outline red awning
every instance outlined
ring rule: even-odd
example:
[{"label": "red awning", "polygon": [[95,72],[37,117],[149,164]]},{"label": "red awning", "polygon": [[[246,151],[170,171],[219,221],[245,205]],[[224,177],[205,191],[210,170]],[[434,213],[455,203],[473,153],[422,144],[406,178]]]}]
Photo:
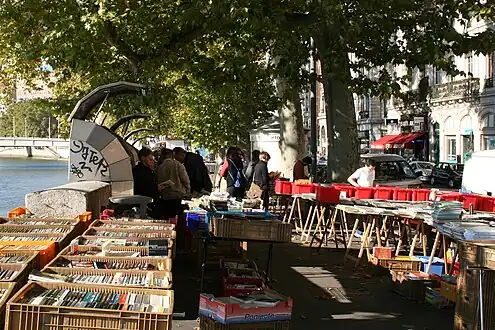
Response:
[{"label": "red awning", "polygon": [[372,142],[371,147],[371,149],[386,149],[388,144],[392,144],[394,140],[401,136],[399,135],[386,135],[379,139],[379,140]]},{"label": "red awning", "polygon": [[422,133],[414,133],[402,134],[392,141],[388,142],[397,145],[403,145],[411,142],[418,139],[418,138],[423,137],[425,133],[424,132]]}]

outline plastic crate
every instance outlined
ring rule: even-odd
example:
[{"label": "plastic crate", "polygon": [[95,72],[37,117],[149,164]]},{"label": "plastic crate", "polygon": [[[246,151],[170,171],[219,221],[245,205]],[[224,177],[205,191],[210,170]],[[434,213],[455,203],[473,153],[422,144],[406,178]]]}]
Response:
[{"label": "plastic crate", "polygon": [[92,270],[94,268],[87,268],[83,267],[79,268],[73,267],[69,267],[68,264],[70,261],[91,262],[114,263],[118,263],[124,265],[129,268],[122,269],[118,269],[122,271],[135,269],[136,265],[142,263],[146,263],[153,266],[160,271],[172,272],[172,260],[169,258],[141,257],[132,258],[126,257],[113,257],[91,256],[58,256],[48,264],[45,268],[57,272],[60,270],[67,269]]},{"label": "plastic crate", "polygon": [[483,196],[472,194],[462,194],[461,196],[461,200],[463,204],[463,208],[469,210],[470,206],[472,205],[474,210],[478,210],[480,207]]},{"label": "plastic crate", "polygon": [[372,187],[356,187],[355,189],[355,193],[354,197],[357,199],[372,199],[373,197],[373,192],[374,188]]},{"label": "plastic crate", "polygon": [[215,321],[207,317],[200,315],[200,329],[203,330],[290,330],[290,321],[260,322],[262,323],[237,324],[223,324]]},{"label": "plastic crate", "polygon": [[25,264],[29,270],[29,272],[34,269],[40,269],[40,267],[39,252],[35,251],[31,252],[1,252],[0,250],[0,258],[7,257],[17,257],[22,256],[25,258],[18,262],[4,262],[0,261],[0,263],[12,263]]},{"label": "plastic crate", "polygon": [[27,208],[23,207],[18,207],[13,209],[8,212],[8,218],[17,218],[21,216],[22,215],[27,214],[31,214],[31,213]]},{"label": "plastic crate", "polygon": [[276,180],[275,183],[275,193],[281,195],[291,195],[292,193],[292,184],[290,181]]},{"label": "plastic crate", "polygon": [[[123,329],[144,330],[167,330],[172,328],[171,323],[174,300],[174,292],[170,290],[106,287],[101,287],[79,284],[57,283],[29,283],[8,302],[5,330],[32,329],[33,324],[38,329],[52,329],[54,326],[59,329],[96,329],[119,330]],[[165,313],[157,313],[90,308],[84,308],[60,306],[32,305],[20,302],[23,297],[33,290],[43,289],[62,289],[86,292],[121,293],[150,294],[169,297],[170,301],[169,311]]]},{"label": "plastic crate", "polygon": [[10,218],[6,224],[10,225],[29,226],[75,226],[81,223],[76,219],[66,218],[68,219],[60,218],[40,218],[32,217],[26,218],[20,217],[22,218]]},{"label": "plastic crate", "polygon": [[186,218],[186,227],[194,231],[201,230],[208,230],[208,224],[206,220],[206,214],[187,213]]},{"label": "plastic crate", "polygon": [[93,236],[102,237],[110,239],[115,238],[115,239],[124,238],[126,239],[143,238],[153,239],[158,238],[163,238],[176,239],[176,230],[166,230],[158,231],[155,229],[146,229],[124,228],[114,228],[96,227],[92,227],[84,232],[83,236]]},{"label": "plastic crate", "polygon": [[427,189],[412,189],[412,201],[429,201],[431,191]]},{"label": "plastic crate", "polygon": [[491,212],[495,212],[495,197],[483,196],[481,199],[479,209],[480,211]]},{"label": "plastic crate", "polygon": [[412,190],[406,189],[394,189],[393,194],[393,200],[400,201],[411,201],[412,199]]},{"label": "plastic crate", "polygon": [[451,192],[453,193],[445,193],[438,196],[441,201],[461,201],[461,194],[459,193],[455,193]]},{"label": "plastic crate", "polygon": [[28,266],[27,264],[0,264],[0,271],[8,270],[13,271],[17,271],[16,275],[8,279],[2,280],[0,280],[0,284],[2,282],[10,282],[15,283],[15,289],[17,289],[21,286],[25,284],[27,281],[28,276],[31,270]]},{"label": "plastic crate", "polygon": [[25,241],[21,242],[13,241],[0,241],[0,253],[30,253],[39,252],[39,264],[40,268],[43,267],[51,261],[55,257],[56,253],[56,244],[51,241],[38,241],[32,242]]},{"label": "plastic crate", "polygon": [[212,231],[214,235],[219,237],[252,240],[280,242],[290,242],[292,237],[292,225],[278,220],[245,220],[225,218],[218,218],[214,217],[212,221]]},{"label": "plastic crate", "polygon": [[[390,272],[390,276],[392,288],[393,291],[399,294],[408,300],[417,301],[423,301],[425,297],[426,286],[431,284],[433,282],[426,274],[419,272],[413,272],[409,273],[399,272],[392,270]],[[417,275],[417,278],[409,276],[409,274]]]},{"label": "plastic crate", "polygon": [[375,187],[374,190],[374,199],[387,200],[392,200],[393,196],[393,189],[388,187]]},{"label": "plastic crate", "polygon": [[263,291],[263,284],[241,283],[232,283],[227,280],[229,279],[224,278],[223,281],[223,296],[226,297],[234,296],[240,294],[249,294],[255,292],[259,292]]},{"label": "plastic crate", "polygon": [[62,250],[59,254],[59,256],[82,256],[78,253],[91,253],[95,255],[104,253],[109,254],[113,257],[121,257],[128,258],[133,257],[130,255],[138,255],[138,257],[149,257],[149,247],[142,247],[138,246],[134,247],[130,246],[109,246],[104,249],[100,246],[86,245],[72,245],[74,246],[69,246]]},{"label": "plastic crate", "polygon": [[5,314],[6,306],[8,301],[16,291],[15,290],[15,283],[4,282],[0,282],[0,289],[5,290],[6,290],[4,294],[0,296],[0,324],[5,324]]},{"label": "plastic crate", "polygon": [[70,275],[101,276],[114,275],[118,273],[122,276],[129,275],[137,276],[145,278],[151,273],[154,277],[162,279],[166,277],[168,278],[168,282],[163,281],[162,286],[145,286],[128,283],[115,283],[117,284],[109,283],[84,283],[72,281],[70,283],[78,283],[92,285],[132,287],[163,289],[170,289],[172,286],[172,273],[169,271],[143,270],[127,269],[97,269],[75,268],[65,268],[59,267],[57,268],[45,268],[43,272],[65,276]]},{"label": "plastic crate", "polygon": [[308,194],[315,193],[315,185],[313,184],[299,184],[293,183],[292,186],[292,193],[293,197],[295,195]]},{"label": "plastic crate", "polygon": [[440,283],[440,293],[448,300],[455,303],[456,299],[457,293],[456,283],[450,283],[446,281],[442,280]]},{"label": "plastic crate", "polygon": [[392,258],[392,254],[394,249],[390,247],[373,247],[373,255],[375,258],[382,259],[390,259]]},{"label": "plastic crate", "polygon": [[[351,198],[355,196],[355,193],[356,187],[346,184],[334,184],[331,186],[342,191],[342,193],[344,193],[346,198]],[[342,194],[341,195],[342,197]]]},{"label": "plastic crate", "polygon": [[[440,276],[444,274],[445,272],[445,265],[444,260],[437,257],[434,257],[432,263],[429,273],[430,274],[435,274]],[[430,257],[428,256],[416,256],[414,257],[421,261],[421,271],[426,272],[428,265]]]},{"label": "plastic crate", "polygon": [[151,222],[127,221],[103,220],[99,219],[92,222],[89,228],[95,228],[126,229],[132,229],[155,230],[162,230],[166,231],[175,230],[176,226],[175,224],[167,223],[163,221]]},{"label": "plastic crate", "polygon": [[421,267],[421,261],[414,257],[401,256],[389,259],[379,259],[373,256],[370,256],[371,263],[377,266],[391,270],[400,271],[407,272],[405,271],[414,272],[419,272]]},{"label": "plastic crate", "polygon": [[322,203],[333,204],[338,204],[340,201],[340,195],[341,191],[334,187],[317,185],[315,191],[316,189],[316,200]]},{"label": "plastic crate", "polygon": [[89,228],[90,224],[93,219],[92,213],[89,211],[85,211],[87,212],[84,212],[75,217],[75,219],[77,219],[81,222],[82,222],[85,228]]}]

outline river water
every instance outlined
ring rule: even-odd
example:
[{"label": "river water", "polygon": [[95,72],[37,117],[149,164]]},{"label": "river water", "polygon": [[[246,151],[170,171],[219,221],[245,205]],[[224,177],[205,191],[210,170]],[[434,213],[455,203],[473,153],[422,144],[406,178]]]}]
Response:
[{"label": "river water", "polygon": [[27,193],[48,188],[67,183],[68,182],[67,165],[67,161],[24,158],[0,158],[0,215],[6,215],[8,211],[18,206],[24,206],[24,197]]}]

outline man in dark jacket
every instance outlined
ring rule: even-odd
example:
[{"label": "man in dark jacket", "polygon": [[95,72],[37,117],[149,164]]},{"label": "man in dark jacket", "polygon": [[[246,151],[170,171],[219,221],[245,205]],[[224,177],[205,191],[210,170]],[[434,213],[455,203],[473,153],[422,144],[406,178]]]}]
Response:
[{"label": "man in dark jacket", "polygon": [[258,150],[253,150],[251,156],[251,160],[247,166],[245,172],[245,176],[247,180],[247,183],[248,189],[253,181],[254,167],[258,164],[260,155],[260,151]]},{"label": "man in dark jacket", "polygon": [[153,204],[150,204],[150,206],[154,215],[155,207],[158,203],[159,196],[159,192],[163,190],[163,186],[157,183],[154,171],[155,166],[155,162],[152,150],[144,146],[138,153],[139,159],[140,160],[133,170],[134,186],[134,195],[138,195],[145,196],[153,198]]},{"label": "man in dark jacket", "polygon": [[173,149],[174,158],[183,164],[189,177],[191,188],[191,193],[201,193],[202,191],[211,192],[213,187],[209,174],[209,172],[201,156],[195,153],[187,152],[179,146]]},{"label": "man in dark jacket", "polygon": [[255,167],[254,172],[253,179],[253,183],[257,185],[261,188],[262,192],[261,198],[263,202],[263,208],[268,212],[269,202],[269,195],[270,181],[271,179],[268,170],[267,164],[271,157],[267,152],[261,152],[260,156],[260,160]]}]

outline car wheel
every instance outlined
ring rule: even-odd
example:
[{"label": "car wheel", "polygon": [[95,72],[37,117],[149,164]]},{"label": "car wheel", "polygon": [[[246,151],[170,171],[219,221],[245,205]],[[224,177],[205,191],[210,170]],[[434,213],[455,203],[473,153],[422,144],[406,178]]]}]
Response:
[{"label": "car wheel", "polygon": [[448,182],[449,189],[450,188],[454,188],[454,182],[451,178]]},{"label": "car wheel", "polygon": [[435,185],[435,181],[434,177],[431,177],[430,182],[431,186],[434,186]]}]

